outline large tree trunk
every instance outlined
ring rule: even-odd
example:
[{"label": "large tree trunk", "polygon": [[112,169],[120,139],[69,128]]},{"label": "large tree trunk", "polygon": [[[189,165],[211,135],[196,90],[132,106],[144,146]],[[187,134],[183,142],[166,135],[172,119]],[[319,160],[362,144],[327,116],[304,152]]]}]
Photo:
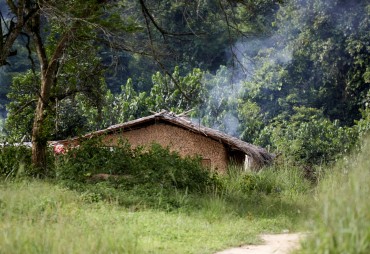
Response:
[{"label": "large tree trunk", "polygon": [[38,123],[34,123],[33,129],[32,144],[32,160],[33,166],[37,168],[39,172],[44,171],[45,173],[46,169],[46,150],[47,146],[46,142],[38,137],[42,131],[42,123],[40,122]]},{"label": "large tree trunk", "polygon": [[40,26],[39,21],[40,17],[36,16],[34,19],[34,26],[30,29],[33,34],[37,53],[40,64],[41,74],[41,84],[38,101],[35,113],[32,134],[32,162],[35,167],[39,169],[40,172],[46,173],[46,159],[47,143],[50,134],[45,122],[47,117],[47,109],[49,105],[51,89],[56,81],[55,77],[57,72],[59,59],[67,46],[68,41],[75,30],[74,26],[64,34],[60,39],[49,60],[44,46],[44,44],[40,35]]},{"label": "large tree trunk", "polygon": [[41,171],[46,172],[46,157],[47,143],[49,134],[46,126],[45,129],[46,111],[47,105],[50,98],[50,91],[52,84],[52,78],[48,77],[47,73],[43,72],[41,79],[41,89],[35,113],[32,134],[32,162],[35,167]]}]

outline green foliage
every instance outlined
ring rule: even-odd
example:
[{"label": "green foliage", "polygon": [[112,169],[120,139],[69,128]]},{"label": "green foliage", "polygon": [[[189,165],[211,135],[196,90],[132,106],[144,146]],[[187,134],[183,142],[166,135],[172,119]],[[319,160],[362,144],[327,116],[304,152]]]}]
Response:
[{"label": "green foliage", "polygon": [[[366,109],[370,100],[368,85],[369,77],[369,4],[362,0],[352,2],[315,0],[301,1],[280,1],[261,0],[257,1],[216,2],[212,1],[191,2],[187,1],[147,1],[146,4],[155,21],[169,34],[159,30],[151,22],[148,27],[138,2],[122,1],[118,4],[106,2],[103,9],[94,1],[71,1],[65,4],[55,3],[65,15],[59,15],[59,19],[52,18],[46,27],[48,55],[52,53],[61,34],[72,26],[67,17],[90,18],[74,33],[85,40],[81,43],[72,39],[62,59],[56,85],[52,89],[52,100],[47,111],[48,116],[45,131],[51,138],[62,139],[130,120],[164,109],[179,113],[192,109],[192,117],[207,126],[219,129],[249,142],[269,147],[277,153],[283,152],[290,159],[306,164],[319,164],[333,160],[353,147],[358,129],[361,137],[366,129],[366,112],[360,121],[360,110]],[[38,77],[29,72],[23,76],[16,77],[10,95],[12,102],[9,106],[8,132],[18,140],[25,135],[29,138],[37,89],[32,84],[32,78]],[[138,54],[124,53],[120,50],[152,52],[163,69],[174,68],[172,78],[162,72],[151,75],[154,66]],[[100,38],[106,36],[110,44],[120,49],[115,58],[118,64],[106,72],[105,65],[111,55],[106,45],[100,44]],[[231,63],[226,62],[228,55],[237,56],[246,74],[236,68],[230,69]],[[107,91],[105,79],[107,75],[114,80],[114,92]],[[144,38],[149,30],[152,43],[146,44]],[[253,35],[253,39],[240,39],[242,35]],[[227,43],[235,44],[230,50],[225,50]],[[350,130],[354,121],[358,121],[356,129]],[[120,81],[132,76],[124,86]],[[193,31],[197,36],[192,37],[184,36]],[[119,70],[119,63],[124,64],[125,70]],[[119,41],[120,48],[114,38],[126,38]],[[183,34],[180,38],[169,33]],[[87,13],[82,10],[89,6]]]},{"label": "green foliage", "polygon": [[[84,54],[84,46],[79,46],[65,52],[70,57],[60,68],[60,75],[51,90],[51,97],[47,108],[44,113],[47,116],[44,124],[44,135],[47,140],[54,139],[61,139],[77,135],[88,130],[82,125],[86,125],[86,118],[78,109],[83,106],[86,111],[99,111],[103,103],[103,95],[106,90],[106,84],[102,78],[104,71],[100,63],[100,59],[94,56],[94,52],[90,50]],[[38,97],[40,81],[40,74],[29,71],[13,78],[8,97],[12,101],[7,105],[8,117],[6,121],[6,130],[9,138],[19,142],[21,139],[30,141],[31,137],[34,114]],[[77,59],[78,55],[85,60]]]},{"label": "green foliage", "polygon": [[308,237],[307,241],[302,245],[302,250],[297,253],[354,253],[368,253],[370,250],[370,225],[369,220],[370,198],[370,189],[368,184],[370,179],[369,168],[370,166],[368,157],[370,146],[369,148],[368,138],[362,152],[358,155],[353,156],[349,158],[345,158],[326,174],[320,183],[318,190],[317,200],[313,205],[314,216],[309,228],[312,232]]},{"label": "green foliage", "polygon": [[362,115],[362,118],[356,122],[355,129],[356,127],[359,134],[359,140],[362,140],[369,135],[370,125],[370,108],[366,108],[366,109],[361,111]]},{"label": "green foliage", "polygon": [[18,176],[23,176],[30,172],[31,158],[31,149],[28,147],[20,145],[4,144],[0,149],[0,177],[11,178]]},{"label": "green foliage", "polygon": [[[85,122],[85,118],[81,121],[75,121],[68,119],[70,114],[76,114],[76,100],[90,108],[97,107],[100,117],[100,110],[106,87],[104,80],[104,68],[99,54],[107,41],[111,47],[115,38],[143,30],[127,11],[123,16],[120,11],[126,11],[125,5],[108,2],[102,3],[96,0],[82,1],[76,1],[52,2],[22,3],[18,5],[9,6],[9,12],[6,20],[2,19],[2,25],[12,20],[8,27],[9,33],[3,36],[6,40],[8,35],[15,31],[20,31],[22,35],[28,37],[27,49],[30,51],[28,57],[33,58],[32,50],[37,49],[38,61],[32,60],[32,69],[14,78],[14,83],[9,95],[12,103],[9,107],[9,119],[8,130],[13,138],[18,141],[25,135],[29,141],[32,124],[32,119],[35,115],[40,117],[37,122],[40,126],[33,133],[35,140],[45,140],[58,139],[76,135],[82,128],[78,125]],[[30,19],[25,19],[25,24],[14,23],[15,17],[24,11],[28,13]],[[46,107],[34,107],[37,101]],[[61,115],[69,109],[75,110],[66,115]],[[31,113],[36,109],[42,111],[35,114]],[[14,24],[18,26],[16,30],[11,31]],[[42,14],[37,13],[40,9],[45,10]],[[35,73],[37,66],[40,71]]]},{"label": "green foliage", "polygon": [[352,125],[354,119],[360,118],[359,109],[367,102],[368,83],[365,79],[369,62],[368,58],[369,52],[368,42],[370,38],[368,31],[370,25],[368,11],[369,7],[367,1],[357,1],[349,3],[342,1],[320,1],[289,1],[283,4],[277,13],[276,20],[278,28],[276,35],[268,40],[268,43],[261,41],[263,45],[256,55],[250,55],[254,63],[254,75],[246,84],[246,97],[258,103],[261,107],[265,119],[270,120],[282,113],[293,113],[293,108],[302,106],[323,109],[324,115],[332,121],[339,120],[341,124]]},{"label": "green foliage", "polygon": [[274,150],[284,154],[290,161],[298,163],[303,163],[307,165],[318,165],[327,163],[346,154],[355,146],[357,139],[356,133],[353,129],[345,127],[341,127],[337,121],[332,122],[324,117],[320,111],[313,109],[301,107],[302,108],[294,108],[295,114],[285,119],[276,119],[274,123],[266,127],[261,131],[260,136],[255,140],[258,144],[266,146],[271,145]]},{"label": "green foliage", "polygon": [[206,126],[220,130],[230,134],[236,136],[239,130],[238,129],[238,97],[240,90],[239,85],[233,85],[233,71],[229,70],[226,66],[221,66],[214,76],[210,73],[206,73],[203,81],[208,92],[202,102],[196,109],[195,117],[199,118],[202,123]]},{"label": "green foliage", "polygon": [[167,148],[162,148],[160,145],[154,144],[149,148],[141,148],[131,149],[130,145],[124,142],[115,147],[105,147],[97,140],[89,140],[84,142],[79,146],[75,148],[71,147],[66,155],[59,155],[56,159],[56,170],[57,178],[82,182],[88,181],[90,177],[96,174],[103,173],[117,175],[120,188],[131,188],[139,185],[148,187],[148,193],[150,196],[151,188],[158,190],[162,189],[172,191],[173,189],[184,190],[191,192],[201,192],[213,184],[212,177],[209,171],[205,170],[200,164],[200,158],[181,158],[176,152],[172,152]]},{"label": "green foliage", "polygon": [[202,192],[214,184],[211,173],[206,169],[201,166],[201,158],[197,157],[194,158],[190,157],[181,158],[177,152],[170,152],[169,148],[163,148],[157,144],[153,144],[148,152],[145,152],[141,155],[138,163],[140,164],[138,169],[134,169],[137,175],[144,182],[153,185],[159,184],[161,188],[170,189],[174,187],[180,190],[186,190],[192,192]]},{"label": "green foliage", "polygon": [[193,109],[199,105],[206,97],[206,90],[202,83],[203,72],[199,69],[193,69],[193,71],[184,76],[180,75],[180,71],[179,67],[175,67],[172,78],[165,74],[158,72],[152,75],[152,87],[149,93],[135,91],[132,79],[128,79],[125,85],[122,85],[120,93],[114,94],[108,90],[105,94],[104,102],[100,108],[93,108],[85,103],[78,103],[77,108],[77,115],[82,116],[85,121],[85,131],[90,130],[95,130],[107,127],[111,125],[121,123],[148,115],[152,112],[158,112],[164,109],[178,113]]},{"label": "green foliage", "polygon": [[[256,243],[260,242],[258,235],[263,232],[280,232],[285,229],[296,228],[296,224],[292,223],[293,214],[297,217],[296,207],[276,205],[272,208],[272,202],[263,198],[255,199],[260,201],[252,203],[250,199],[226,201],[213,195],[198,195],[194,196],[173,191],[172,194],[181,206],[177,211],[170,212],[142,207],[145,198],[139,197],[133,205],[126,208],[119,204],[115,198],[102,200],[93,191],[97,189],[103,190],[104,183],[91,184],[91,192],[80,192],[68,190],[60,184],[50,181],[30,179],[25,179],[21,181],[6,181],[0,180],[0,226],[1,230],[0,247],[0,253],[97,253],[158,253],[162,254],[171,253],[213,253],[233,246]],[[123,200],[131,198],[130,193],[119,188],[113,190],[105,183],[106,193],[110,192],[111,196],[117,195]],[[250,208],[239,214],[233,208],[242,204],[246,205]],[[267,216],[262,212],[274,209],[278,212]]]},{"label": "green foliage", "polygon": [[289,196],[287,197],[297,198],[301,195],[305,195],[310,191],[312,187],[310,183],[304,176],[301,170],[292,165],[286,166],[276,164],[257,172],[243,172],[239,167],[230,167],[227,176],[221,177],[223,189],[226,195],[235,195],[237,192],[240,195],[248,195],[246,196],[255,195],[266,196],[270,195],[274,197],[282,196]]},{"label": "green foliage", "polygon": [[[198,158],[180,158],[178,154],[154,144],[148,149],[137,148],[132,150],[126,142],[117,147],[101,147],[97,141],[90,140],[76,148],[70,149],[66,155],[59,155],[56,159],[56,175],[66,186],[84,193],[84,198],[90,202],[97,202],[103,200],[110,200],[127,207],[135,207],[139,209],[147,207],[153,207],[170,211],[174,209],[191,209],[200,205],[191,200],[199,195],[210,195],[222,202],[222,207],[232,203],[231,211],[240,214],[250,212],[251,206],[256,203],[263,204],[280,197],[280,203],[275,200],[266,213],[284,213],[283,209],[288,209],[289,213],[298,214],[290,209],[302,210],[300,203],[296,209],[288,206],[294,206],[291,202],[309,191],[310,185],[296,169],[285,169],[278,167],[264,170],[260,172],[242,172],[240,168],[231,169],[229,175],[219,175],[211,172],[201,167]],[[94,179],[94,175],[104,173],[111,175],[105,179]],[[238,199],[238,205],[234,203]]]},{"label": "green foliage", "polygon": [[12,57],[8,59],[9,65],[3,66],[0,69],[0,81],[1,85],[0,90],[0,111],[3,116],[7,115],[6,114],[6,106],[10,101],[7,95],[9,92],[13,77],[25,72],[29,69],[29,59],[27,59],[28,53],[26,49],[21,47],[21,42],[16,40],[15,45],[16,50],[17,48],[17,55]]},{"label": "green foliage", "polygon": [[150,99],[148,107],[153,111],[158,111],[165,109],[178,113],[192,109],[200,104],[205,95],[206,91],[202,83],[203,72],[199,69],[194,69],[184,77],[181,76],[179,67],[175,67],[174,71],[171,78],[167,75],[163,75],[159,72],[153,75],[152,78],[153,86],[150,93]]},{"label": "green foliage", "polygon": [[240,122],[240,128],[242,132],[241,131],[240,137],[241,139],[247,142],[254,142],[255,140],[256,135],[260,132],[263,127],[263,120],[260,113],[261,112],[261,108],[259,107],[257,103],[247,100],[248,101],[243,101],[239,98],[238,105],[238,118]]},{"label": "green foliage", "polygon": [[[148,99],[146,93],[144,92],[139,93],[134,90],[132,80],[128,79],[125,85],[121,85],[121,92],[118,94],[110,94],[108,91],[106,104],[108,107],[103,107],[103,113],[110,116],[111,120],[111,124],[117,123],[121,123],[139,118],[144,115],[146,115],[148,111],[147,102]],[[110,111],[109,109],[109,105],[113,105]],[[110,119],[106,117],[102,119]]]},{"label": "green foliage", "polygon": [[144,108],[146,95],[145,92],[138,94],[133,90],[131,78],[129,79],[125,85],[121,87],[121,94],[114,94],[109,90],[105,91],[105,94],[101,104],[99,107],[91,107],[91,105],[81,102],[76,105],[77,114],[80,118],[85,119],[84,132],[105,128],[111,125],[124,122],[130,120],[132,120],[147,110]]},{"label": "green foliage", "polygon": [[9,92],[7,96],[12,101],[7,105],[8,115],[6,122],[6,128],[8,135],[12,138],[17,141],[21,140],[26,135],[26,140],[30,140],[32,128],[34,113],[36,106],[36,98],[35,94],[38,86],[39,74],[35,74],[31,71],[29,71],[24,74],[19,74],[13,78],[11,87]]}]

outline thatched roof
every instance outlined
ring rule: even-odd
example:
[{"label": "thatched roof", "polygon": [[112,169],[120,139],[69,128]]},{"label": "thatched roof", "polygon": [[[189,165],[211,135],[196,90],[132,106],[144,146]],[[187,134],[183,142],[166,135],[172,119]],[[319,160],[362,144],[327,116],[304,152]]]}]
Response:
[{"label": "thatched roof", "polygon": [[[136,129],[142,128],[142,127],[157,123],[164,123],[173,125],[185,129],[194,133],[202,135],[219,142],[226,146],[230,150],[239,151],[251,157],[256,165],[261,166],[268,164],[273,160],[274,156],[266,151],[265,149],[258,147],[226,134],[220,131],[192,123],[189,119],[183,116],[174,114],[174,113],[165,110],[146,117],[111,126],[105,129],[89,133],[83,136],[83,138],[87,138],[119,132],[124,132]],[[55,142],[57,143],[64,143],[63,142]]]}]

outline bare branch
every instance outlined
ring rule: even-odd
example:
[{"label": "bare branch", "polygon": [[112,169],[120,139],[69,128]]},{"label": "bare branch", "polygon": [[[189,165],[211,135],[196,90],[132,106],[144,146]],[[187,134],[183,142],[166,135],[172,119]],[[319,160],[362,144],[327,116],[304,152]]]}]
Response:
[{"label": "bare branch", "polygon": [[35,74],[35,63],[32,57],[32,52],[30,46],[30,40],[31,40],[30,36],[26,33],[21,32],[21,35],[26,37],[27,38],[26,47],[26,48],[28,52],[28,59],[30,60],[31,64],[31,68],[33,73]]}]

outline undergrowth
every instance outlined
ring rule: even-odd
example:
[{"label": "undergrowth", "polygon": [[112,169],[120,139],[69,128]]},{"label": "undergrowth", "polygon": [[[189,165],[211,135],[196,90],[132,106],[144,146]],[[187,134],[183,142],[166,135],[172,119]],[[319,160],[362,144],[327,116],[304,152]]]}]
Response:
[{"label": "undergrowth", "polygon": [[158,189],[186,189],[189,191],[201,191],[210,186],[213,177],[209,170],[207,170],[201,166],[200,157],[189,157],[181,158],[179,154],[175,152],[171,152],[168,148],[164,148],[157,144],[152,144],[150,148],[139,147],[134,149],[126,142],[120,142],[120,146],[110,147],[104,147],[99,140],[92,139],[82,143],[79,147],[70,149],[66,154],[57,156],[55,163],[55,168],[57,179],[64,180],[71,180],[75,182],[88,182],[96,174],[103,173],[120,176],[112,181],[121,188],[132,188],[137,185],[148,186]]},{"label": "undergrowth", "polygon": [[30,171],[31,157],[31,151],[29,147],[23,146],[18,146],[10,144],[4,144],[0,150],[0,176],[7,178],[10,178],[26,174],[26,170]]},{"label": "undergrowth", "polygon": [[[236,214],[242,216],[246,214],[257,214],[267,216],[277,214],[293,213],[294,214],[304,212],[302,200],[302,196],[309,192],[312,186],[304,178],[299,169],[284,167],[280,165],[275,165],[258,172],[245,172],[241,167],[231,166],[226,174],[218,174],[202,167],[198,157],[191,157],[181,158],[178,153],[154,144],[148,149],[141,148],[131,149],[129,144],[122,142],[120,146],[112,148],[102,147],[98,141],[94,140],[89,141],[63,155],[56,158],[56,173],[59,183],[72,189],[77,190],[89,201],[93,202],[105,200],[136,209],[154,208],[168,211],[177,210],[192,210],[203,206],[207,199],[216,199],[225,206],[228,213]],[[107,181],[91,181],[91,177],[99,173],[106,173],[112,175]]]},{"label": "undergrowth", "polygon": [[[217,174],[202,168],[199,158],[181,158],[178,154],[154,144],[150,149],[137,148],[132,150],[128,144],[113,148],[100,146],[93,140],[76,148],[70,149],[66,154],[53,157],[55,177],[37,181],[18,175],[0,178],[0,253],[197,253],[211,253],[231,246],[258,242],[258,234],[298,230],[307,216],[307,206],[310,202],[311,183],[304,179],[300,170],[276,164],[259,172],[246,172],[238,167],[230,167],[226,174]],[[92,175],[103,172],[119,178],[111,177],[105,180],[92,180]]]},{"label": "undergrowth", "polygon": [[349,158],[345,158],[327,173],[320,183],[317,189],[317,200],[313,205],[313,215],[309,230],[312,232],[302,246],[300,253],[315,253],[319,254],[332,253],[362,254],[370,253],[370,184],[370,163],[368,156],[370,149],[369,139],[368,138],[362,152]]}]

